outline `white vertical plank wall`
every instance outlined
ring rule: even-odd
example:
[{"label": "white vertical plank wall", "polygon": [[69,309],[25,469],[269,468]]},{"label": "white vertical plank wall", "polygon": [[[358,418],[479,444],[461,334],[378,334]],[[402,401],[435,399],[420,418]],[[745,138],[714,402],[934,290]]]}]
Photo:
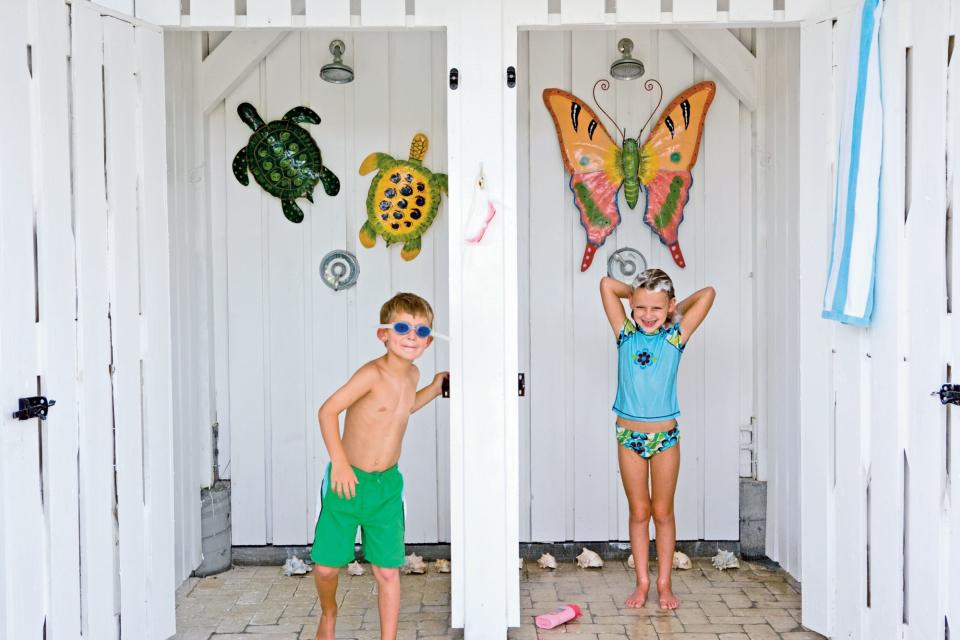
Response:
[{"label": "white vertical plank wall", "polygon": [[[0,636],[21,639],[96,637],[168,638],[175,632],[170,437],[170,318],[166,221],[164,140],[162,42],[159,30],[122,17],[123,5],[108,11],[82,1],[68,5],[50,0],[6,3],[0,9],[0,79],[21,98],[0,106],[0,135],[21,152],[0,162],[0,285],[5,303],[0,318],[0,387],[3,399],[0,439],[0,561],[4,567],[0,597]],[[57,401],[46,420],[13,421],[17,397],[44,395]]]},{"label": "white vertical plank wall", "polygon": [[[230,434],[230,453],[220,452],[220,470],[232,480],[234,545],[301,544],[312,542],[319,484],[328,460],[315,417],[319,405],[365,362],[380,355],[383,348],[374,335],[381,305],[397,291],[414,291],[433,304],[437,331],[448,332],[446,206],[424,237],[420,256],[408,263],[399,258],[399,247],[385,248],[382,238],[372,250],[360,246],[357,235],[365,219],[365,200],[372,176],[358,176],[357,168],[368,153],[379,150],[406,159],[413,134],[422,131],[431,139],[425,165],[438,172],[446,171],[446,118],[443,64],[444,46],[441,34],[368,32],[347,33],[290,33],[212,110],[209,120],[212,167],[210,198],[216,245],[213,282],[226,287],[215,334],[226,334],[226,374],[217,382],[228,398],[218,398],[221,439]],[[309,105],[321,116],[321,125],[307,125],[323,152],[324,162],[341,178],[341,195],[332,198],[317,189],[313,206],[304,201],[305,221],[297,226],[284,219],[277,200],[263,194],[255,182],[244,188],[224,169],[252,133],[237,115],[237,105],[251,101],[265,120],[277,119],[295,105]],[[405,475],[408,542],[449,541],[448,466],[439,463],[447,458],[448,403],[441,399],[411,417],[400,465]],[[334,293],[319,278],[320,260],[333,249],[347,249],[357,254],[361,268],[358,286]],[[346,62],[355,68],[356,80],[348,85],[333,85],[319,79],[319,66],[329,59],[328,44],[335,37],[346,41]],[[446,346],[437,341],[418,362],[423,385],[446,366]],[[399,77],[412,100],[384,99],[397,94]]]},{"label": "white vertical plank wall", "polygon": [[[529,124],[520,123],[520,151],[528,157],[529,182],[520,186],[521,202],[528,200],[529,234],[520,238],[530,255],[520,267],[520,279],[530,293],[521,302],[529,343],[528,395],[520,404],[529,406],[529,432],[521,435],[521,458],[530,471],[522,477],[530,503],[521,505],[522,520],[530,519],[530,541],[627,540],[626,505],[618,473],[611,406],[616,387],[615,347],[599,301],[597,286],[610,252],[629,245],[642,251],[651,266],[664,267],[673,277],[681,297],[706,284],[718,287],[718,302],[710,318],[685,351],[680,380],[684,459],[676,506],[679,539],[738,540],[738,486],[739,426],[749,423],[753,406],[739,402],[741,383],[751,388],[753,342],[738,331],[742,316],[750,314],[750,270],[741,270],[741,256],[752,252],[752,243],[742,241],[741,227],[751,224],[752,212],[740,202],[749,202],[749,184],[741,184],[742,163],[729,161],[751,151],[740,149],[741,113],[739,103],[720,78],[713,77],[671,32],[632,29],[616,31],[529,32]],[[689,266],[681,271],[642,220],[642,201],[633,211],[621,200],[622,223],[597,254],[587,273],[578,271],[585,240],[575,221],[578,215],[569,192],[552,122],[541,98],[544,87],[563,87],[591,102],[592,83],[605,76],[618,38],[630,37],[650,76],[665,83],[664,103],[698,80],[715,78],[719,89],[708,118],[690,199],[679,234]],[[614,82],[609,92],[597,91],[602,106],[635,137],[658,99],[643,89],[642,83]]]}]

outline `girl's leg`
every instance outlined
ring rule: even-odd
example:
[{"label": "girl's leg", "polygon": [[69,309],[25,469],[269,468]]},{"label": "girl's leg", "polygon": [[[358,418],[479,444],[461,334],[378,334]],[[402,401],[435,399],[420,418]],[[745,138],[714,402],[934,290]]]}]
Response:
[{"label": "girl's leg", "polygon": [[651,512],[651,504],[648,488],[648,461],[633,451],[623,446],[617,445],[621,476],[629,507],[629,529],[631,548],[635,562],[636,582],[636,589],[625,601],[627,607],[635,608],[644,607],[649,587],[648,559],[649,555],[649,523]]},{"label": "girl's leg", "polygon": [[680,463],[680,449],[679,443],[657,454],[650,459],[650,467],[652,494],[651,502],[653,519],[655,524],[658,571],[657,585],[661,609],[676,609],[680,603],[672,591],[671,572],[676,540],[676,527],[674,513],[674,499]]}]

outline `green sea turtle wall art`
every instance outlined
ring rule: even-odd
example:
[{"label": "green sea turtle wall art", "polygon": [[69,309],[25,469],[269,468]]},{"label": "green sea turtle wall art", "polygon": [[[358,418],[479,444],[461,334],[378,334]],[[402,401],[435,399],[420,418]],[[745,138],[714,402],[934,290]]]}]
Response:
[{"label": "green sea turtle wall art", "polygon": [[367,198],[367,221],[359,231],[359,239],[365,248],[374,247],[378,235],[383,237],[387,245],[402,243],[401,257],[406,261],[412,260],[420,253],[422,236],[436,217],[441,198],[441,192],[447,192],[447,175],[433,172],[421,165],[429,144],[426,134],[418,133],[412,139],[408,160],[398,160],[384,153],[372,153],[365,158],[359,169],[360,175],[365,175],[375,170],[380,170],[372,181]]},{"label": "green sea turtle wall art", "polygon": [[339,192],[340,182],[336,175],[323,164],[320,149],[307,130],[300,123],[319,124],[322,120],[312,109],[302,106],[295,107],[286,113],[281,120],[265,123],[251,103],[243,102],[238,107],[239,118],[254,131],[248,142],[235,156],[232,165],[233,172],[238,181],[245,186],[249,184],[248,171],[267,193],[281,200],[283,213],[288,220],[295,223],[303,222],[304,214],[294,199],[302,197],[313,203],[313,191],[318,182],[322,182],[325,193],[333,197]]}]

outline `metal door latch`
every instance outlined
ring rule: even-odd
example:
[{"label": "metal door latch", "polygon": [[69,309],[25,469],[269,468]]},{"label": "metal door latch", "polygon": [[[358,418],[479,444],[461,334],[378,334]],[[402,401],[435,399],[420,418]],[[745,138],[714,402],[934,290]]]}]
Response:
[{"label": "metal door latch", "polygon": [[518,373],[518,395],[522,397],[525,396],[526,388],[525,373]]},{"label": "metal door latch", "polygon": [[448,376],[442,379],[441,386],[441,396],[444,398],[450,398],[450,381]]},{"label": "metal door latch", "polygon": [[449,86],[451,90],[457,90],[459,83],[459,73],[458,69],[454,67],[450,69],[449,74]]},{"label": "metal door latch", "polygon": [[507,86],[510,88],[514,88],[516,85],[516,70],[514,66],[507,66],[506,78]]},{"label": "metal door latch", "polygon": [[22,421],[38,418],[42,420],[46,419],[48,413],[48,409],[56,404],[56,400],[49,400],[45,397],[40,396],[36,397],[19,398],[19,410],[13,413],[13,418]]},{"label": "metal door latch", "polygon": [[960,385],[954,384],[944,384],[939,391],[935,391],[930,395],[939,396],[942,405],[951,404],[960,405]]}]

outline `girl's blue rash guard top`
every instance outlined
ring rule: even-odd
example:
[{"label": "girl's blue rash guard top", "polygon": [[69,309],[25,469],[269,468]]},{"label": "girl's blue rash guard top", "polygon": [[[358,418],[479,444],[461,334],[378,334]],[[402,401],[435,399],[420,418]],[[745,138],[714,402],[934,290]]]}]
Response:
[{"label": "girl's blue rash guard top", "polygon": [[680,415],[676,394],[676,382],[678,367],[684,347],[682,342],[679,324],[675,323],[668,327],[662,327],[655,334],[647,334],[639,330],[628,318],[618,337],[618,387],[613,409],[617,415],[634,421],[653,422],[674,418]]}]

